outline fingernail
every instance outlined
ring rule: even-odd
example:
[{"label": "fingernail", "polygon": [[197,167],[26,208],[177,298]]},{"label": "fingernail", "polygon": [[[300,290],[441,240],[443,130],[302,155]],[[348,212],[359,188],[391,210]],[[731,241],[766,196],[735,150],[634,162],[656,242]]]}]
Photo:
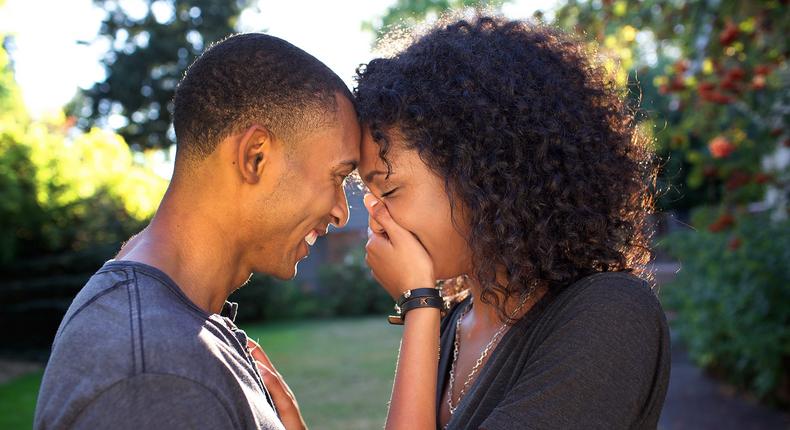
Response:
[{"label": "fingernail", "polygon": [[370,205],[371,208],[375,207],[379,202],[379,200],[375,199],[377,200],[373,200],[373,201]]}]

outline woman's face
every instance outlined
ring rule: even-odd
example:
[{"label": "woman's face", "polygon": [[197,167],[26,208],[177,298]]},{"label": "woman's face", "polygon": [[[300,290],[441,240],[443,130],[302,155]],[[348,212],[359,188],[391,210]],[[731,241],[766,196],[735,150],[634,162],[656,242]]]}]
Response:
[{"label": "woman's face", "polygon": [[[426,249],[432,260],[437,279],[446,279],[469,273],[471,269],[471,251],[466,241],[468,229],[460,202],[456,198],[454,212],[456,223],[452,219],[449,198],[445,190],[444,180],[431,171],[420,158],[416,150],[406,149],[404,143],[393,136],[387,157],[391,165],[391,173],[387,178],[387,166],[379,156],[379,147],[374,141],[368,129],[363,134],[359,170],[360,175],[372,194],[385,204],[393,219],[400,225],[414,234]],[[382,231],[381,227],[371,220],[370,228],[376,231]]]}]

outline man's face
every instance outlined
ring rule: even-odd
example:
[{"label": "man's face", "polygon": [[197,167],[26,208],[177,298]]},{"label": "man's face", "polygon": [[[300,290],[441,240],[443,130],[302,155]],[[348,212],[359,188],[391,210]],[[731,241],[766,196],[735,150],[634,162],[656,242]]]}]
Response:
[{"label": "man's face", "polygon": [[298,143],[284,157],[286,161],[276,164],[272,175],[278,178],[268,187],[262,187],[262,195],[252,207],[255,213],[251,214],[256,235],[249,238],[250,259],[253,271],[266,273],[282,279],[289,279],[295,277],[297,263],[309,254],[309,249],[319,236],[326,234],[329,223],[341,228],[348,222],[349,212],[344,187],[344,179],[357,168],[361,133],[353,106],[346,97],[337,95],[336,122],[309,135]]}]

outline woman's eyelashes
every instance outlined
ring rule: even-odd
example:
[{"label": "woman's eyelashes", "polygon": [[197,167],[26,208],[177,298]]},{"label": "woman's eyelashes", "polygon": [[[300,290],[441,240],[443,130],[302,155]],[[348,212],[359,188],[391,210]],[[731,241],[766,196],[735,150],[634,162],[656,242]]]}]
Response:
[{"label": "woman's eyelashes", "polygon": [[389,191],[382,193],[381,198],[385,198],[391,196],[398,188],[397,186]]}]

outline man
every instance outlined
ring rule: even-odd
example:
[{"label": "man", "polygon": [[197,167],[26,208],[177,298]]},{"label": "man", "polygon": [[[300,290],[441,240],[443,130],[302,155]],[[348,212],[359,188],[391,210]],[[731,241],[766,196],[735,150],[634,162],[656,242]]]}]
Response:
[{"label": "man", "polygon": [[[307,256],[317,237],[325,234],[329,224],[343,226],[349,219],[343,181],[357,166],[361,134],[349,92],[343,82],[321,62],[288,42],[262,34],[243,34],[230,37],[206,50],[189,68],[175,93],[174,125],[178,148],[172,181],[151,223],[95,274],[77,296],[59,326],[38,399],[34,428],[248,428],[275,429],[305,427],[292,395],[260,349],[248,350],[248,338],[232,322],[236,309],[225,299],[256,271],[284,279],[295,276],[297,261]],[[264,385],[256,363],[267,381]]]}]

